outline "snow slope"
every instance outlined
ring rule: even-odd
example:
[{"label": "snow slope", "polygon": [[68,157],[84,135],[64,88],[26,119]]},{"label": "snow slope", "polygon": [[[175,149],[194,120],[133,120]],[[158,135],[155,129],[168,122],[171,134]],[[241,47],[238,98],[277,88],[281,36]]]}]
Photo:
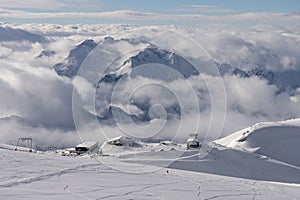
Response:
[{"label": "snow slope", "polygon": [[[48,154],[31,154],[29,153],[0,150],[0,162],[1,166],[0,175],[0,199],[10,200],[27,199],[81,199],[164,199],[168,200],[181,199],[287,199],[296,199],[300,196],[299,184],[287,184],[267,182],[229,177],[171,169],[157,168],[150,173],[145,173],[151,166],[143,164],[137,164],[127,163],[107,157],[96,159],[85,157],[64,157]],[[136,174],[118,170],[113,166],[122,166],[123,169],[135,170]],[[106,166],[102,163],[110,164]],[[105,163],[102,159],[106,159]]]},{"label": "snow slope", "polygon": [[[261,123],[211,143],[202,145],[200,150],[186,150],[185,145],[179,144],[163,145],[165,144],[139,142],[134,147],[124,146],[116,146],[105,143],[101,146],[102,156],[94,155],[72,156],[62,156],[58,153],[50,152],[38,152],[34,153],[15,151],[7,145],[0,145],[0,199],[87,199],[228,199],[232,200],[239,199],[297,199],[300,195],[300,167],[290,162],[299,160],[297,156],[298,143],[296,139],[299,127],[299,119],[282,122]],[[280,161],[280,152],[275,150],[278,144],[286,148],[285,153],[289,153],[289,160]],[[263,150],[272,147],[271,155],[263,155],[266,151],[258,152],[258,146]],[[295,143],[290,142],[290,136],[294,136]],[[271,138],[271,143],[276,145],[268,145]]]},{"label": "snow slope", "polygon": [[277,160],[300,167],[300,154],[299,156],[300,148],[300,119],[295,119],[293,120],[283,121],[277,122],[259,123],[252,126],[243,130],[239,131],[219,140],[215,141],[217,143],[224,146],[236,149],[240,149],[257,153],[257,154],[264,155]]}]

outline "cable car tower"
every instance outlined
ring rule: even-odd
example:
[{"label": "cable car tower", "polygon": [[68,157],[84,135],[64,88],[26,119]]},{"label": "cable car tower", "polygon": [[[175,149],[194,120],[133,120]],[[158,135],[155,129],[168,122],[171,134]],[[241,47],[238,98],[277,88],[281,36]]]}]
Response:
[{"label": "cable car tower", "polygon": [[[29,150],[31,153],[32,149],[32,138],[30,137],[19,137],[18,141],[17,142],[16,149],[21,145],[19,144],[23,144],[22,146],[30,149]],[[26,146],[23,146],[24,145]]]}]

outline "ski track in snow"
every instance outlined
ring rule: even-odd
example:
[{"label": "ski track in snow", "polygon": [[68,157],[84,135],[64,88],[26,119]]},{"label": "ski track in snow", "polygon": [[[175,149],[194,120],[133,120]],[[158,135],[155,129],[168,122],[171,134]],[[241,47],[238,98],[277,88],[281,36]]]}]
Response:
[{"label": "ski track in snow", "polygon": [[60,171],[47,174],[43,174],[33,178],[26,179],[24,180],[11,182],[6,184],[0,185],[0,189],[2,187],[11,187],[16,186],[22,184],[29,184],[34,182],[43,180],[48,179],[49,179],[54,176],[60,176],[67,173],[75,173],[76,171],[77,170],[88,167],[93,166],[97,166],[100,164],[88,164],[86,165],[82,165],[72,168],[65,169]]}]

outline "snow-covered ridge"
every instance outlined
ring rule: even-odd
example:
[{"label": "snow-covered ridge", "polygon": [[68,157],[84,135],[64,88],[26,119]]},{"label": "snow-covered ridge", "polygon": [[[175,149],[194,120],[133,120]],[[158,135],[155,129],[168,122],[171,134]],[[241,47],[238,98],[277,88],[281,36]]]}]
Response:
[{"label": "snow-covered ridge", "polygon": [[0,41],[26,41],[43,43],[47,41],[43,36],[33,33],[20,29],[18,29],[12,28],[8,26],[6,27],[0,26]]},{"label": "snow-covered ridge", "polygon": [[[59,75],[66,76],[70,78],[74,77],[77,73],[81,65],[84,60],[93,49],[98,45],[100,46],[98,48],[109,51],[111,46],[115,46],[115,50],[119,50],[123,54],[127,54],[124,58],[125,60],[120,61],[122,64],[118,66],[119,63],[112,63],[117,66],[109,66],[107,77],[112,74],[119,76],[131,71],[127,68],[132,68],[136,67],[140,65],[152,63],[161,64],[169,66],[180,73],[184,77],[186,78],[190,76],[199,74],[197,70],[187,61],[182,57],[176,53],[172,50],[160,49],[152,44],[144,41],[131,39],[124,39],[116,40],[111,37],[106,37],[102,43],[96,44],[93,39],[88,39],[84,41],[71,50],[69,54],[62,63],[59,63],[54,66],[54,68]],[[130,54],[130,48],[125,48],[130,46],[137,47],[141,46],[140,51],[132,52]],[[112,54],[115,52],[111,52]]]},{"label": "snow-covered ridge", "polygon": [[258,154],[267,156],[271,158],[297,166],[300,166],[300,155],[299,157],[300,147],[299,145],[300,141],[300,119],[294,119],[292,120],[283,121],[275,122],[269,122],[259,123],[245,129],[239,131],[219,140],[215,141],[215,143],[228,147],[236,149],[249,151],[254,152]]},{"label": "snow-covered ridge", "polygon": [[243,63],[238,66],[236,66],[226,63],[216,63],[220,72],[221,76],[228,75],[233,75],[238,76],[242,78],[248,78],[254,76],[258,77],[259,78],[268,82],[268,84],[272,84],[276,86],[278,88],[279,92],[279,93],[284,92],[285,92],[292,96],[295,95],[296,90],[300,85],[300,72],[298,71],[291,70],[279,71],[273,71],[269,70],[262,66],[255,65],[248,63]]}]

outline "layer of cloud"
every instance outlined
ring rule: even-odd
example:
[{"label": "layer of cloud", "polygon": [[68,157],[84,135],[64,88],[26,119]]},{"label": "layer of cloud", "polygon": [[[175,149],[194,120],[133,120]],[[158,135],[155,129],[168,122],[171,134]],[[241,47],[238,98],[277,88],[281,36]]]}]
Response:
[{"label": "layer of cloud", "polygon": [[223,27],[203,28],[199,28],[197,34],[189,28],[188,30],[192,36],[194,38],[204,47],[217,62],[222,63],[227,63],[239,68],[255,66],[269,70],[274,71],[294,70],[298,71],[300,70],[299,48],[300,43],[299,36],[297,33],[298,30],[290,31],[294,28],[280,29],[276,26],[270,31],[268,27],[254,28],[240,28],[221,26]]},{"label": "layer of cloud", "polygon": [[180,8],[177,8],[170,10],[173,11],[179,12],[177,11],[184,12],[191,12],[208,13],[232,13],[237,12],[236,10],[226,9],[213,6],[203,5],[187,5]]},{"label": "layer of cloud", "polygon": [[61,78],[51,69],[54,63],[48,62],[51,60],[45,57],[45,60],[36,58],[43,49],[45,44],[25,42],[2,42],[0,48],[0,54],[2,58],[0,62],[1,65],[0,82],[1,93],[6,95],[1,95],[0,100],[1,107],[0,110],[0,118],[12,115],[17,115],[36,122],[51,126],[69,127],[73,127],[71,104],[72,85],[70,81]]},{"label": "layer of cloud", "polygon": [[[23,123],[21,118],[15,117],[14,116],[8,118],[0,119],[1,134],[0,135],[0,142],[13,145],[16,145],[19,137],[31,137],[33,140],[33,148],[40,150],[44,150],[48,146],[54,146],[57,148],[73,147],[73,146],[78,144],[80,141],[76,131],[45,127],[41,125],[34,123],[30,124],[29,122]],[[20,146],[27,147],[27,144],[21,141]]]},{"label": "layer of cloud", "polygon": [[63,8],[74,8],[80,6],[81,10],[83,8],[90,8],[101,5],[98,0],[49,0],[45,1],[35,0],[25,0],[27,1],[21,0],[16,0],[12,1],[8,0],[0,0],[0,4],[1,8],[11,8],[15,9],[17,8],[21,9],[22,8],[31,9],[52,10]]},{"label": "layer of cloud", "polygon": [[[101,137],[102,140],[106,138],[112,138],[121,135],[129,135],[138,138],[152,138],[172,140],[184,143],[189,133],[198,132],[201,139],[216,139],[234,132],[258,122],[281,120],[300,116],[300,102],[292,99],[286,93],[277,94],[277,88],[256,77],[247,78],[243,78],[236,76],[225,76],[223,80],[226,91],[226,110],[223,109],[224,97],[220,96],[222,88],[218,87],[214,87],[218,77],[208,76],[204,75],[201,77],[192,77],[187,80],[177,80],[172,82],[154,81],[147,78],[139,77],[134,78],[122,83],[122,87],[115,90],[119,94],[114,98],[113,103],[129,113],[133,112],[138,115],[141,111],[132,108],[132,102],[138,102],[142,105],[146,105],[150,102],[154,105],[161,105],[161,109],[172,115],[168,110],[171,106],[179,105],[182,112],[181,118],[175,118],[167,120],[163,118],[152,119],[150,123],[146,125],[137,124],[133,121],[124,123],[118,120],[120,117],[116,111],[114,118],[118,123],[114,125],[101,124],[98,126],[87,125],[85,132],[94,134],[94,137]],[[187,85],[187,82],[193,86],[192,93]],[[197,96],[198,102],[193,101],[193,93]],[[83,135],[83,138],[89,138],[91,134]],[[209,92],[206,85],[211,85]],[[147,87],[139,87],[139,86],[147,85]],[[214,104],[211,104],[212,97]],[[171,93],[175,94],[175,98],[172,94]],[[164,113],[159,110],[159,113]],[[224,115],[225,120],[223,125]],[[90,126],[93,129],[89,130]]]},{"label": "layer of cloud", "polygon": [[142,20],[169,20],[173,21],[182,20],[214,21],[223,22],[234,21],[236,22],[251,21],[263,23],[272,22],[299,22],[300,18],[300,15],[296,13],[285,13],[263,12],[253,12],[237,14],[217,15],[211,15],[189,14],[165,14],[157,13],[143,12],[128,10],[120,10],[108,12],[31,12],[12,10],[4,9],[0,9],[0,16],[3,18],[26,18],[30,19],[34,18],[39,19],[48,19],[52,18],[59,19],[67,18],[72,19],[84,18],[103,19],[133,20],[133,21]]},{"label": "layer of cloud", "polygon": [[[176,119],[161,123],[154,123],[144,127],[134,123],[123,125],[119,123],[116,128],[106,127],[112,132],[106,132],[106,136],[114,132],[114,136],[121,134],[132,134],[136,137],[152,136],[154,133],[158,138],[169,139],[174,139],[183,143],[190,132],[198,132],[201,138],[206,137],[216,139],[222,135],[223,136],[255,123],[263,121],[271,121],[296,117],[300,115],[300,102],[293,102],[288,94],[277,94],[277,88],[273,85],[269,85],[267,82],[256,77],[247,78],[243,78],[236,76],[224,76],[224,83],[227,98],[220,96],[222,93],[222,88],[214,86],[217,81],[217,77],[208,76],[194,77],[188,80],[180,80],[167,83],[159,81],[155,81],[140,77],[128,80],[128,82],[122,82],[122,87],[117,89],[118,96],[115,97],[113,103],[129,109],[132,102],[136,101],[143,105],[147,105],[149,102],[154,105],[161,105],[166,113],[169,107],[179,105],[182,113],[180,121]],[[198,102],[192,100],[194,93],[197,97]],[[187,82],[193,86],[192,90],[187,86]],[[227,102],[225,111],[223,106],[225,100]],[[206,85],[211,85],[209,92]],[[209,127],[212,122],[215,126]],[[225,123],[222,122],[225,115]],[[148,87],[137,87],[145,85]],[[157,85],[163,86],[159,89]]]},{"label": "layer of cloud", "polygon": [[21,0],[16,0],[12,1],[8,0],[0,0],[0,3],[1,7],[6,8],[28,8],[47,9],[52,9],[62,7],[66,5],[61,1],[59,0],[49,0],[45,1],[35,0],[25,0],[27,1]]}]

